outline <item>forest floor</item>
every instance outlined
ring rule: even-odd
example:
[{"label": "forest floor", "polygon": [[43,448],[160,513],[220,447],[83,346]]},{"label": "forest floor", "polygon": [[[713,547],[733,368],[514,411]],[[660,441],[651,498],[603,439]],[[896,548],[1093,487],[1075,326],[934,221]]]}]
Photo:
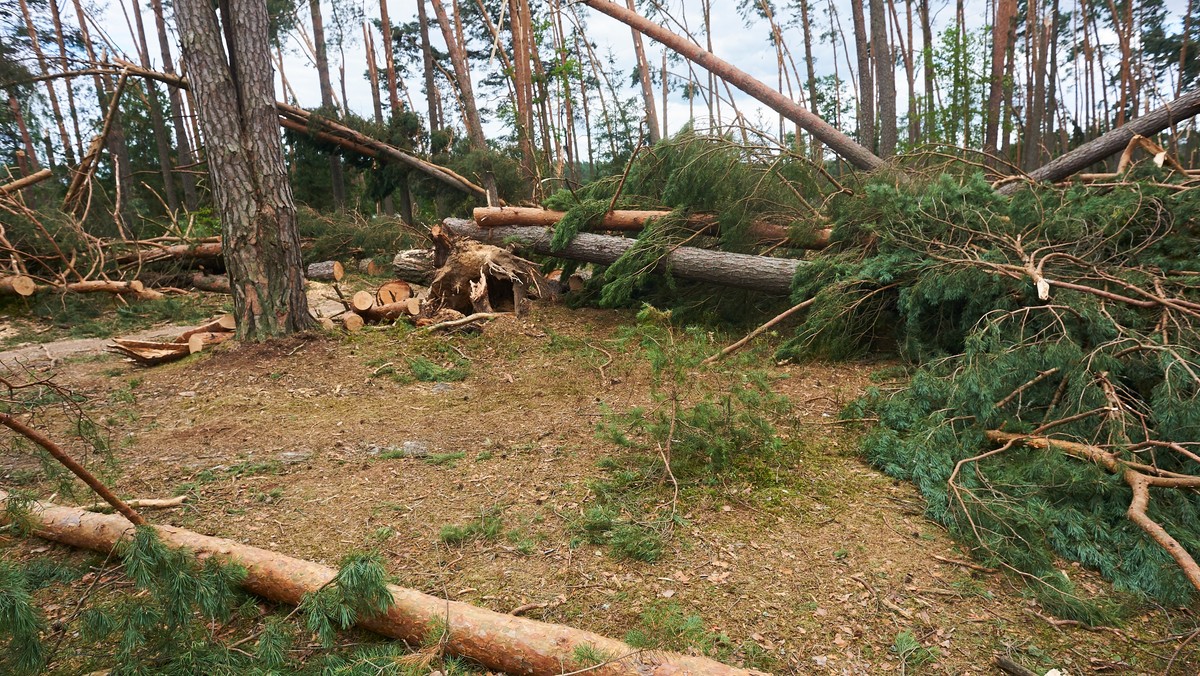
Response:
[{"label": "forest floor", "polygon": [[[64,357],[54,364],[57,382],[86,397],[90,413],[106,422],[115,440],[115,468],[106,474],[119,494],[130,497],[190,496],[184,509],[148,513],[151,519],[333,565],[351,550],[381,551],[400,585],[506,612],[526,604],[546,604],[525,614],[623,639],[630,631],[674,647],[708,653],[728,662],[780,673],[996,673],[992,658],[1003,653],[1040,673],[1161,673],[1173,657],[1172,673],[1197,673],[1200,640],[1175,652],[1196,621],[1187,611],[1145,610],[1116,631],[1055,624],[1011,577],[977,570],[941,527],[923,518],[923,499],[912,486],[894,481],[866,464],[855,451],[857,430],[838,420],[842,406],[862,392],[887,362],[773,365],[767,344],[752,354],[790,404],[790,415],[774,422],[787,447],[764,471],[734,472],[683,489],[677,506],[682,519],[655,563],[624,560],[580,537],[580,526],[606,473],[599,461],[629,453],[596,436],[606,412],[649,404],[652,380],[643,356],[614,342],[620,327],[634,323],[633,313],[542,305],[525,318],[493,320],[478,335],[429,335],[402,328],[374,329],[346,337],[318,335],[258,344],[228,343],[177,363],[145,369],[96,353]],[[0,486],[27,488],[47,499],[54,492],[31,455],[0,449]],[[0,550],[7,559],[83,558],[62,546],[0,536]],[[65,614],[83,581],[49,585],[37,595],[51,616]],[[420,357],[454,368],[461,380],[427,383],[410,376],[409,360]],[[1103,592],[1108,586],[1086,570],[1064,566],[1083,588]],[[442,534],[446,526],[484,525],[462,543]],[[668,485],[651,498],[659,507],[672,501]],[[22,335],[58,336],[21,326]],[[729,336],[715,336],[714,351]]]}]

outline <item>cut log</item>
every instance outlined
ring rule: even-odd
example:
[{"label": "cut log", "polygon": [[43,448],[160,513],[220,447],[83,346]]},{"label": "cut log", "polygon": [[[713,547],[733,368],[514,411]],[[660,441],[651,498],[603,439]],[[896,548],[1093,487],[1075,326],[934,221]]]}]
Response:
[{"label": "cut log", "polygon": [[48,168],[44,168],[37,172],[5,184],[0,186],[0,196],[6,196],[42,181],[48,178],[52,175],[52,170]]},{"label": "cut log", "polygon": [[184,332],[173,342],[186,342],[191,335],[199,333],[228,333],[232,334],[236,329],[236,320],[232,314],[226,314],[220,317],[195,328]]},{"label": "cut log", "polygon": [[233,338],[235,334],[231,332],[202,332],[198,333],[192,333],[185,341],[193,353],[201,351],[204,347],[221,343]]},{"label": "cut log", "polygon": [[[473,219],[482,228],[509,226],[530,226],[553,227],[563,218],[565,212],[536,208],[503,206],[505,207],[478,207],[473,210]],[[792,239],[788,227],[770,223],[755,223],[750,226],[748,234],[761,244],[784,244],[802,248],[822,249],[828,246],[832,231],[829,227],[815,230],[810,237]],[[603,215],[599,222],[592,226],[590,230],[629,231],[641,231],[648,220],[669,216],[674,212],[661,210],[614,210]],[[687,226],[699,232],[714,236],[719,235],[717,216],[710,214],[695,214],[688,218]]]},{"label": "cut log", "polygon": [[415,317],[421,314],[422,310],[422,304],[420,299],[413,297],[415,298],[410,298],[405,301],[408,315]]},{"label": "cut log", "polygon": [[232,294],[229,279],[226,275],[212,275],[201,272],[197,272],[188,277],[188,282],[193,288],[214,293],[217,293]]},{"label": "cut log", "polygon": [[352,297],[350,303],[352,309],[356,312],[364,312],[369,310],[376,305],[375,294],[368,291],[358,291]]},{"label": "cut log", "polygon": [[[658,269],[679,278],[706,282],[782,295],[789,293],[795,272],[804,262],[800,260],[731,253],[688,247],[677,247],[665,255]],[[562,258],[606,265],[611,264],[635,244],[634,239],[585,233],[580,233],[562,251],[552,252],[550,246],[552,230],[539,227],[502,227],[483,229],[470,220],[446,219],[443,226],[456,236],[473,238],[482,241],[513,242],[520,248],[540,254],[556,256]]]},{"label": "cut log", "polygon": [[380,277],[387,274],[387,270],[386,265],[380,263],[374,259],[369,258],[358,261],[357,267],[360,272],[369,276]]},{"label": "cut log", "polygon": [[[125,504],[135,509],[148,510],[169,509],[184,505],[187,501],[187,496],[178,496],[173,498],[159,499],[134,499],[126,500]],[[111,513],[116,510],[112,505],[106,502],[96,502],[88,505],[82,505],[78,508],[91,512],[106,513]]]},{"label": "cut log", "polygon": [[393,272],[399,278],[410,282],[427,285],[431,280],[435,271],[433,259],[434,255],[433,249],[413,249],[400,252],[393,259]]},{"label": "cut log", "polygon": [[363,319],[359,314],[353,313],[347,313],[342,316],[343,326],[347,332],[356,333],[362,329],[365,323]]},{"label": "cut log", "polygon": [[[1032,182],[1052,182],[1059,181],[1111,156],[1127,147],[1135,135],[1151,136],[1190,118],[1200,114],[1200,87],[1182,95],[1170,103],[1137,118],[1061,156],[1030,173],[1028,177]],[[1023,185],[1025,181],[1017,181],[1000,186],[997,191],[1002,194],[1013,194]]]},{"label": "cut log", "polygon": [[0,276],[0,295],[15,295],[26,297],[33,295],[37,289],[37,285],[33,279],[27,276],[22,275]]},{"label": "cut log", "polygon": [[[596,676],[749,676],[750,672],[705,658],[660,651],[637,650],[622,642],[583,630],[519,617],[429,595],[403,587],[388,585],[393,603],[385,613],[359,620],[359,626],[381,635],[419,645],[429,638],[430,626],[445,627],[444,646],[450,654],[468,658],[493,671],[530,676],[555,676],[570,671],[588,670]],[[165,545],[240,566],[247,572],[241,585],[246,591],[278,603],[297,605],[305,594],[313,593],[328,585],[337,576],[334,568],[225,539],[207,536],[171,526],[151,526]],[[39,538],[106,554],[133,533],[124,518],[39,501],[27,513]],[[611,655],[613,662],[598,666],[579,655]],[[10,494],[0,489],[0,504],[6,504]],[[4,510],[0,510],[0,522],[6,519]]]},{"label": "cut log", "polygon": [[376,305],[364,310],[356,310],[356,313],[360,316],[368,323],[372,323],[391,322],[402,317],[410,316],[408,301],[402,301],[393,303],[380,305]]},{"label": "cut log", "polygon": [[327,317],[316,317],[317,321],[321,328],[327,331],[333,331],[336,327],[335,322],[331,318]]},{"label": "cut log", "polygon": [[313,263],[307,266],[305,277],[308,279],[324,281],[341,281],[344,276],[344,268],[340,262],[331,260]]},{"label": "cut log", "polygon": [[394,280],[381,285],[376,292],[376,300],[378,304],[383,305],[404,301],[413,296],[412,286],[404,280]]}]

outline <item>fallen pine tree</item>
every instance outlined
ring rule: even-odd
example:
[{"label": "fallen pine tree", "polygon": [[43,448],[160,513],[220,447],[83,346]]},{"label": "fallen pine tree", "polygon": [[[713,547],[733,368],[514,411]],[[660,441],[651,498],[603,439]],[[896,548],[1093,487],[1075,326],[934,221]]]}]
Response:
[{"label": "fallen pine tree", "polygon": [[[662,250],[660,255],[650,252],[656,261],[649,266],[679,278],[706,282],[782,295],[789,292],[796,269],[804,263],[798,260],[736,253],[682,246]],[[580,262],[610,265],[616,262],[638,245],[638,239],[583,233],[576,234],[566,246],[558,249],[552,246],[555,231],[542,227],[506,227],[480,228],[472,220],[446,219],[443,224],[448,233],[485,242],[515,244],[519,249]]]},{"label": "fallen pine tree", "polygon": [[[516,616],[436,597],[394,585],[387,585],[383,612],[358,616],[358,625],[381,635],[419,645],[426,641],[433,627],[442,627],[441,644],[449,653],[468,658],[495,671],[530,676],[555,676],[568,672],[585,671],[603,676],[746,675],[752,673],[705,658],[660,651],[643,651],[594,633]],[[245,569],[240,584],[247,591],[274,602],[295,605],[328,587],[339,575],[334,568],[255,547],[170,526],[149,526],[166,547],[185,551],[201,559],[213,559]],[[101,514],[42,501],[14,511],[9,492],[0,489],[0,524],[8,524],[16,512],[37,537],[80,548],[107,554],[134,535],[129,521],[119,515]],[[605,655],[599,662],[587,656]]]}]

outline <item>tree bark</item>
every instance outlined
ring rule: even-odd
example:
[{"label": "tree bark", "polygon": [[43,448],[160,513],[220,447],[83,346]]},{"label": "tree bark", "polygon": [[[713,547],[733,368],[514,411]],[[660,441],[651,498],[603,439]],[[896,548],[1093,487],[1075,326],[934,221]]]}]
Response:
[{"label": "tree bark", "polygon": [[[59,65],[62,72],[66,72],[70,69],[68,61],[68,56],[60,11],[57,2],[49,2],[59,56]],[[76,145],[75,151],[81,156],[83,152],[83,140],[79,119],[78,111],[75,100],[72,78],[67,77],[65,82],[68,110],[71,118]]]},{"label": "tree bark", "polygon": [[[460,47],[456,34],[462,34],[461,26],[452,27],[441,0],[433,0],[433,5],[455,72],[455,76],[463,104],[465,121],[472,150],[485,155],[489,153],[474,95],[470,69],[468,65],[465,50]],[[488,204],[498,206],[500,201],[494,175],[490,168],[490,163],[485,162],[485,168],[481,177],[486,191]]]},{"label": "tree bark", "polygon": [[[394,34],[388,11],[388,0],[379,0],[383,44],[390,110],[388,115],[393,116],[402,110],[402,105],[399,98],[396,71],[394,61]],[[422,4],[425,0],[418,0],[418,4]],[[437,3],[442,0],[432,0]]]},{"label": "tree bark", "polygon": [[[703,658],[662,651],[635,650],[624,643],[585,631],[538,621],[430,596],[415,590],[388,585],[393,603],[385,613],[359,620],[359,626],[382,635],[419,645],[429,637],[430,627],[437,623],[448,628],[443,640],[449,653],[471,659],[494,671],[531,676],[557,676],[565,671],[587,670],[596,676],[670,676],[677,673],[711,676],[749,676],[749,672]],[[165,545],[241,566],[248,572],[241,586],[247,591],[280,603],[298,605],[303,596],[329,585],[338,572],[333,568],[220,538],[207,536],[171,526],[152,526]],[[131,534],[125,518],[42,502],[29,512],[38,537],[106,554]],[[576,656],[585,650],[594,654],[612,655],[613,662],[597,666]],[[0,490],[0,502],[7,502],[10,494]]]},{"label": "tree bark", "polygon": [[0,186],[0,195],[7,195],[25,188],[40,182],[52,176],[52,170],[45,168],[27,176],[15,180]]},{"label": "tree bark", "polygon": [[[308,0],[313,30],[314,54],[321,93],[322,108],[336,115],[328,61],[323,21],[319,0]],[[333,201],[336,209],[340,210],[345,207],[346,200],[345,185],[341,157],[336,153],[331,152],[328,159],[330,168],[331,190]],[[381,5],[386,5],[386,0],[381,0]]]},{"label": "tree bark", "polygon": [[[195,176],[191,168],[195,161],[188,133],[181,92],[175,88],[168,88],[168,93],[175,136],[178,165],[187,168],[178,174],[184,198],[184,205],[188,211],[194,211],[198,205]],[[150,0],[155,20],[156,30],[161,52],[162,69],[165,73],[174,74],[175,70],[172,56],[162,0]]]},{"label": "tree bark", "polygon": [[[647,59],[641,33],[637,28],[631,26],[631,30],[643,101],[645,108],[645,119],[648,127],[647,136],[651,145],[658,143],[661,137],[656,108],[654,93]],[[629,13],[636,13],[634,0],[625,0]]]},{"label": "tree bark", "polygon": [[428,21],[425,6],[425,0],[417,0],[417,5],[421,46],[423,70],[428,111],[428,129],[431,133],[438,130],[442,127],[442,122],[438,117],[437,92],[435,81],[434,63],[430,41]]},{"label": "tree bark", "polygon": [[[506,206],[502,207],[482,207],[474,209],[473,218],[481,228],[492,228],[504,226],[525,226],[552,227],[562,219],[564,212],[535,208]],[[603,215],[600,221],[592,227],[596,230],[627,231],[641,231],[647,222],[653,219],[671,215],[672,211],[654,210],[614,210]],[[792,241],[787,227],[771,223],[755,223],[750,226],[749,234],[761,244],[784,244]],[[711,214],[694,214],[689,220],[688,225],[697,231],[714,236],[719,235],[716,216]],[[829,228],[820,228],[806,241],[799,241],[794,244],[803,248],[821,249],[827,246],[831,232]]]},{"label": "tree bark", "polygon": [[857,55],[859,75],[858,124],[858,142],[873,152],[877,149],[875,127],[875,104],[874,95],[875,91],[871,55],[865,16],[863,12],[862,0],[851,0],[852,13]]},{"label": "tree bark", "polygon": [[983,152],[988,156],[985,160],[989,166],[997,167],[999,148],[998,144],[1002,104],[1004,91],[1004,77],[1007,55],[1014,29],[1014,20],[1016,16],[1016,0],[996,0],[991,58],[991,70]]},{"label": "tree bark", "polygon": [[878,109],[879,138],[878,153],[881,158],[891,158],[895,153],[898,135],[897,124],[897,110],[895,76],[895,62],[889,41],[886,16],[883,5],[884,0],[870,0],[871,28],[872,53],[874,62]]},{"label": "tree bark", "polygon": [[[1073,150],[1028,174],[1033,182],[1053,182],[1061,180],[1124,149],[1135,134],[1149,137],[1200,113],[1200,87],[1187,93],[1167,104]],[[1018,190],[1021,182],[1013,182],[998,188],[1001,194],[1010,194]]]},{"label": "tree bark", "polygon": [[[53,80],[47,78],[45,85],[51,106],[52,115],[60,133],[62,149],[68,165],[74,166],[76,162],[71,138],[67,132]],[[49,68],[40,46],[36,29],[26,0],[19,0],[19,6],[23,16],[32,48],[42,75],[47,77],[50,73]],[[48,153],[47,161],[53,166],[53,157]]]},{"label": "tree bark", "polygon": [[882,168],[886,164],[880,158],[804,108],[755,78],[684,38],[608,0],[581,0],[584,4],[630,26],[725,80],[739,89],[773,109],[815,136],[856,167],[871,170]]},{"label": "tree bark", "polygon": [[[694,280],[782,295],[789,293],[796,269],[805,263],[800,260],[730,253],[682,246],[673,249],[659,262],[658,270],[679,278]],[[562,250],[555,252],[551,250],[552,229],[539,227],[510,227],[480,228],[472,220],[448,219],[444,223],[447,231],[458,236],[470,237],[480,241],[511,242],[524,249],[540,254],[604,265],[611,264],[635,244],[636,239],[580,233]]]},{"label": "tree bark", "polygon": [[222,224],[222,240],[226,268],[230,278],[239,338],[262,339],[308,329],[315,325],[308,310],[292,194],[282,156],[276,108],[274,104],[267,7],[263,0],[230,0],[222,5],[226,41],[230,50],[227,57],[217,19],[208,0],[176,0],[176,10],[189,77],[207,143],[209,167]]}]

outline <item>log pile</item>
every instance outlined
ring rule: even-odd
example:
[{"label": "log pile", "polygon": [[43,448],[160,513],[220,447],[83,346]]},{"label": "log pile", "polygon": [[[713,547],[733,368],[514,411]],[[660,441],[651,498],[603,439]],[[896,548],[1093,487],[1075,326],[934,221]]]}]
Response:
[{"label": "log pile", "polygon": [[345,274],[344,267],[339,261],[328,261],[316,262],[308,265],[305,272],[306,279],[325,281],[341,281]]}]

